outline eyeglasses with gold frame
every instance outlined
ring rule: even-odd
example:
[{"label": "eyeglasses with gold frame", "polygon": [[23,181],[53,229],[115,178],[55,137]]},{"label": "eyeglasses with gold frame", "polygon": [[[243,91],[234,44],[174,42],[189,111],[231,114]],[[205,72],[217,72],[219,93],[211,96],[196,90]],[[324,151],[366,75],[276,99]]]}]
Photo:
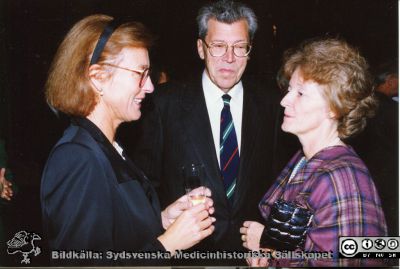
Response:
[{"label": "eyeglasses with gold frame", "polygon": [[139,75],[140,76],[139,87],[142,88],[143,88],[147,80],[150,75],[150,68],[146,68],[143,70],[137,70],[131,69],[108,63],[102,63],[102,65],[110,66],[116,68],[132,72]]}]

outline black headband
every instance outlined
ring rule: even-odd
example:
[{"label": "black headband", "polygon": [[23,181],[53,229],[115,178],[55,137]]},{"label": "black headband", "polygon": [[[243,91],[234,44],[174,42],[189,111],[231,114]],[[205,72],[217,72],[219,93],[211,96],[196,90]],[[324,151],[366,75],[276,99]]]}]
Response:
[{"label": "black headband", "polygon": [[115,20],[110,21],[101,34],[95,48],[91,58],[90,65],[96,64],[98,61],[101,55],[108,40],[111,36],[115,29],[119,27],[122,23],[122,21],[117,19],[113,19]]}]

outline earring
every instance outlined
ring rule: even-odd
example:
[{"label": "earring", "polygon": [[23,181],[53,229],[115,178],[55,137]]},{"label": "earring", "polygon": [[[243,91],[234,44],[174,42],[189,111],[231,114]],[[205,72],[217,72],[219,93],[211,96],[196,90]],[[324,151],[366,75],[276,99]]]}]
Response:
[{"label": "earring", "polygon": [[102,90],[100,92],[99,90],[100,96],[104,96],[102,95],[104,94]]}]

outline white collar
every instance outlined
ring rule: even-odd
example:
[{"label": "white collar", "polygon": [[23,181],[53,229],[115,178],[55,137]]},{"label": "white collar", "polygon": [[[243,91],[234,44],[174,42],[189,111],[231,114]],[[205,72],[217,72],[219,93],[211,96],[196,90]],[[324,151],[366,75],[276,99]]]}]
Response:
[{"label": "white collar", "polygon": [[[223,91],[211,81],[211,80],[204,69],[204,71],[202,77],[202,82],[204,94],[206,97],[206,99],[211,100],[212,103],[218,102],[223,99],[222,98],[222,96],[226,93]],[[228,93],[231,97],[231,101],[236,102],[238,101],[240,97],[243,92],[243,86],[242,81],[239,81],[234,87],[230,89]]]}]

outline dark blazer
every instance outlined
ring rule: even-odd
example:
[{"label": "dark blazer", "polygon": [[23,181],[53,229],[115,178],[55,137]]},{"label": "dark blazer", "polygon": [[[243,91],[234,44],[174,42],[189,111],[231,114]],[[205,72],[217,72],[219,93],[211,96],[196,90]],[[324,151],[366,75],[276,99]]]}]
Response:
[{"label": "dark blazer", "polygon": [[243,250],[239,230],[245,220],[261,220],[257,205],[263,194],[274,181],[277,174],[283,167],[288,158],[278,158],[276,152],[285,148],[279,148],[280,118],[279,95],[270,88],[260,87],[247,81],[243,81],[244,88],[242,124],[242,131],[239,174],[232,207],[228,203],[225,193],[215,150],[211,127],[205,102],[205,98],[202,89],[201,76],[196,81],[184,84],[172,83],[159,87],[147,105],[142,117],[142,136],[136,144],[135,158],[150,179],[160,184],[159,193],[162,205],[167,205],[184,194],[183,179],[181,173],[182,166],[192,163],[205,165],[204,185],[211,189],[214,202],[216,220],[214,233],[195,248],[204,249]]},{"label": "dark blazer", "polygon": [[[153,188],[143,173],[127,158],[125,162],[104,135],[93,123],[86,119],[77,119],[66,131],[51,152],[43,173],[41,188],[41,200],[44,230],[51,250],[131,251],[144,251],[165,250],[157,238],[163,231],[161,224],[161,216],[158,198]],[[54,265],[92,265],[139,264],[147,262],[128,259],[108,260],[105,251],[102,260],[51,260]]]}]

